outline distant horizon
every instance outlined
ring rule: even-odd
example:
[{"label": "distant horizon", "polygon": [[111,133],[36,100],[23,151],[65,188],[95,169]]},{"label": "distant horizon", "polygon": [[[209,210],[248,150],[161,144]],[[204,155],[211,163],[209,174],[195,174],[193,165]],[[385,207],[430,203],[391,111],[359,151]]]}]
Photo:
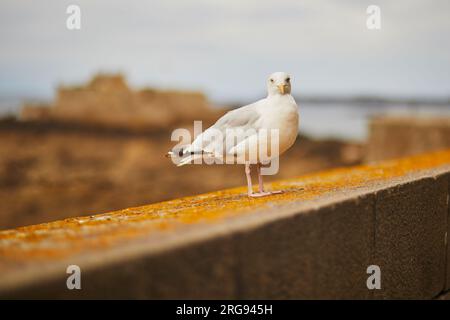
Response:
[{"label": "distant horizon", "polygon": [[[450,104],[450,95],[414,95],[408,96],[383,93],[357,93],[359,92],[346,93],[342,92],[337,94],[321,93],[310,93],[296,94],[294,91],[292,94],[296,100],[305,102],[316,103],[334,103],[339,102],[362,103],[403,103],[407,104],[424,103],[429,103],[441,105],[446,105]],[[161,87],[153,86],[150,84],[145,84],[138,86],[131,84],[127,77],[124,73],[102,71],[95,73],[84,82],[74,82],[76,83],[61,82],[54,86],[51,94],[35,93],[4,93],[0,92],[0,111],[5,101],[17,101],[21,99],[22,103],[37,101],[35,102],[50,103],[54,100],[57,91],[59,87],[73,87],[84,86],[96,76],[101,75],[112,76],[121,75],[131,90],[140,90],[151,89],[160,90],[193,91],[203,93],[214,104],[230,105],[246,103],[245,99],[232,98],[232,97],[220,100],[213,100],[207,93],[198,88],[183,88],[171,86]],[[265,92],[261,89],[261,95],[253,99],[259,99],[265,97]]]},{"label": "distant horizon", "polygon": [[[330,103],[343,101],[364,102],[386,102],[390,103],[393,102],[418,103],[422,102],[426,103],[443,104],[450,103],[450,95],[446,96],[406,96],[387,94],[345,94],[345,93],[333,95],[329,94],[306,94],[299,95],[293,94],[295,99],[301,101],[305,101],[313,103]],[[34,101],[39,102],[51,102],[55,97],[56,89],[51,96],[35,94],[0,94],[0,102],[11,100],[23,100],[23,102],[30,102]],[[235,99],[231,98],[228,100],[212,100],[209,96],[205,94],[210,101],[214,103],[228,104],[237,102],[238,103],[245,103],[245,99]],[[197,90],[182,89],[174,87],[159,88],[155,87],[145,86],[137,89],[147,89],[149,88],[157,90],[171,90],[204,92]],[[257,99],[266,97],[262,93]]]},{"label": "distant horizon", "polygon": [[[293,92],[292,94],[296,100],[303,101],[323,103],[344,101],[367,102],[404,102],[408,103],[423,102],[428,102],[440,104],[445,103],[450,103],[450,93],[447,95],[405,95],[388,93],[366,92],[341,92],[336,94],[313,92],[300,94]],[[128,86],[133,90],[153,89],[158,90],[194,91],[203,93],[211,102],[216,103],[228,104],[233,103],[244,103],[246,99],[229,97],[221,99],[214,99],[206,92],[200,88],[196,88],[169,86],[160,87],[151,85],[150,83],[141,85],[132,85],[125,74],[113,72],[104,72],[96,73],[83,82],[76,82],[72,83],[66,82],[60,82],[54,86],[51,93],[35,92],[0,92],[0,102],[8,100],[23,100],[23,102],[31,101],[46,102],[50,102],[54,99],[59,87],[74,87],[83,86],[93,79],[93,77],[100,74],[109,76],[119,74],[123,76]],[[263,98],[266,94],[262,85],[259,97],[255,96],[255,99]]]},{"label": "distant horizon", "polygon": [[[57,89],[61,86],[74,87],[88,83],[95,75],[100,74],[111,75],[122,74],[130,88],[137,90],[149,88],[159,90],[167,90],[196,91],[201,92],[207,96],[213,103],[220,103],[245,102],[245,100],[258,99],[262,98],[266,95],[265,90],[264,83],[261,84],[260,94],[253,97],[245,98],[232,98],[226,97],[212,98],[211,94],[200,88],[196,87],[168,85],[159,87],[150,83],[132,84],[125,73],[112,71],[110,72],[103,71],[94,73],[84,81],[76,81],[72,82],[66,81],[60,81],[52,86],[51,92],[38,91],[10,92],[4,92],[0,91],[0,101],[11,99],[15,100],[20,99],[26,100],[51,101],[55,96]],[[450,103],[450,92],[447,94],[420,94],[420,93],[408,95],[399,93],[385,92],[376,92],[375,90],[372,92],[368,91],[364,92],[359,92],[355,91],[331,93],[313,91],[300,93],[293,92],[292,94],[296,99],[303,100],[331,100],[336,99],[335,101],[359,99],[359,98],[389,101],[405,101],[420,102],[424,101],[429,102],[436,102],[440,104],[445,102]]]},{"label": "distant horizon", "polygon": [[[297,102],[301,104],[330,105],[334,104],[337,105],[345,104],[351,107],[378,105],[388,105],[423,106],[450,107],[450,96],[446,97],[411,97],[371,95],[367,94],[363,95],[317,95],[309,95],[305,94],[300,96],[293,95]],[[54,101],[55,95],[50,97],[28,96],[5,96],[0,94],[0,119],[3,115],[13,114],[17,115],[24,103],[50,104]],[[207,97],[213,106],[237,107],[245,105],[253,101],[236,100],[220,101],[213,101]],[[167,88],[170,90],[175,90],[178,88]],[[151,88],[149,87],[143,87],[138,89]],[[13,105],[8,105],[9,101]],[[161,89],[152,87],[152,89]]]}]

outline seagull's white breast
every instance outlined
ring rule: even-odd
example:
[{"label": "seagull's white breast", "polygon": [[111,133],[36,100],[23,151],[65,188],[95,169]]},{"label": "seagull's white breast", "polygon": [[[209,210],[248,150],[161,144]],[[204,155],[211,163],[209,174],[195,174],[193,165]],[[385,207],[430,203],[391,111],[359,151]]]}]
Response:
[{"label": "seagull's white breast", "polygon": [[292,96],[288,95],[269,97],[264,107],[261,109],[263,124],[262,126],[268,129],[276,129],[279,133],[279,156],[292,146],[295,141],[298,134],[299,122],[298,106]]}]

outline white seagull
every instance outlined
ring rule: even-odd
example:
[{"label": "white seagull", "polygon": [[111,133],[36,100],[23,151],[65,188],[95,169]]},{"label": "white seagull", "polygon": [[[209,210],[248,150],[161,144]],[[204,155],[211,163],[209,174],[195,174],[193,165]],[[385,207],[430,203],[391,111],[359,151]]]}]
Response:
[{"label": "white seagull", "polygon": [[[267,97],[251,104],[229,111],[213,125],[195,138],[192,143],[174,149],[168,153],[168,157],[178,158],[178,166],[189,164],[200,158],[219,159],[222,164],[224,156],[236,159],[244,159],[248,190],[248,197],[260,197],[282,192],[280,191],[265,191],[261,171],[265,166],[292,146],[298,134],[299,120],[298,107],[294,99],[291,95],[291,78],[286,72],[277,72],[270,75],[267,81]],[[251,165],[256,166],[258,175],[259,189],[257,193],[253,192],[251,177]],[[268,139],[269,132],[277,133],[276,139],[272,137]],[[267,150],[267,156],[260,155],[262,149]],[[276,149],[269,140],[273,142],[278,139]],[[255,155],[251,150],[258,150]],[[230,143],[228,138],[233,135]]]}]

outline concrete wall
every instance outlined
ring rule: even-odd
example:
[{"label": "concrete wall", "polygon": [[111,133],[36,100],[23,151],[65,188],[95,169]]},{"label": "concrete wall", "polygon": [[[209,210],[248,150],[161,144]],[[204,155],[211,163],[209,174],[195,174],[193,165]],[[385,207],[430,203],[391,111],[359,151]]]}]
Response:
[{"label": "concrete wall", "polygon": [[369,136],[367,146],[367,153],[366,158],[367,162],[373,162],[383,160],[399,158],[407,156],[416,155],[421,153],[441,150],[450,148],[450,117],[426,117],[386,116],[381,116],[371,119],[369,126]]},{"label": "concrete wall", "polygon": [[[438,297],[450,289],[447,235],[449,226],[450,150],[374,165],[335,170],[273,183],[270,187],[285,190],[282,195],[258,199],[247,199],[244,187],[88,217],[83,217],[0,232],[0,293],[3,298],[238,298],[372,299],[407,298],[429,299]],[[67,290],[65,268],[70,264],[76,264],[82,269],[82,290]],[[366,285],[368,265],[378,265],[381,269],[381,290],[369,290]]]}]

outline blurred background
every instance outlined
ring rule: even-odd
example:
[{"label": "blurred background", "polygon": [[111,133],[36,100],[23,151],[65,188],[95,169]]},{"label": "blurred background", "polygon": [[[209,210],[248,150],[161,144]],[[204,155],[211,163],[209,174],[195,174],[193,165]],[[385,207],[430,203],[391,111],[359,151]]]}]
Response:
[{"label": "blurred background", "polygon": [[[291,73],[294,95],[300,107],[300,136],[293,148],[282,157],[280,173],[267,180],[292,177],[329,168],[360,164],[450,147],[450,41],[449,0],[345,1],[320,0],[308,1],[273,0],[170,0],[132,1],[102,0],[42,0],[38,2],[1,0],[0,8],[0,229],[32,224],[75,216],[92,214],[245,184],[242,166],[187,166],[178,169],[163,155],[175,144],[170,141],[171,131],[180,127],[191,128],[194,120],[204,120],[204,126],[211,124],[228,109],[244,105],[264,97],[266,77],[275,70]],[[381,30],[371,30],[366,27],[367,6],[377,4],[381,10]],[[70,30],[66,27],[67,7],[74,4],[81,8],[81,30]]]}]

